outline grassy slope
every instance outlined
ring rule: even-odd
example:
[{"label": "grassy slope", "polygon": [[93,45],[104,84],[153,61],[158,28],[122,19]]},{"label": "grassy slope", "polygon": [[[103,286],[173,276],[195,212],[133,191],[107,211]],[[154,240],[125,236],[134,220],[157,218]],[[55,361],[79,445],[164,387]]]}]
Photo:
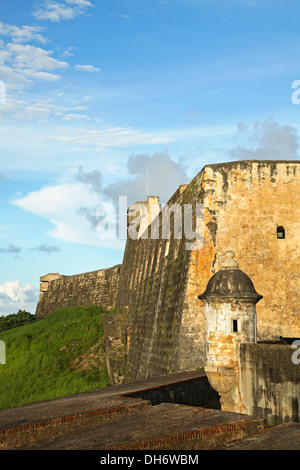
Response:
[{"label": "grassy slope", "polygon": [[108,386],[109,382],[106,366],[103,342],[103,329],[101,320],[102,308],[93,306],[88,308],[73,307],[58,309],[44,319],[34,323],[9,330],[0,333],[0,340],[4,341],[6,346],[6,364],[0,364],[0,409],[8,408],[38,401],[59,397]]}]

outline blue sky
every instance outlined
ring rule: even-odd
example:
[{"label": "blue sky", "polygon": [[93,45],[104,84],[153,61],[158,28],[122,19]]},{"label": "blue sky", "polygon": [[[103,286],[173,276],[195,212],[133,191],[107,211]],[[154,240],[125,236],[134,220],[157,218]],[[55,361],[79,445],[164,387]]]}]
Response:
[{"label": "blue sky", "polygon": [[1,213],[0,236],[0,316],[24,308],[34,313],[39,291],[39,277],[49,272],[72,274],[108,267],[122,262],[124,240],[101,240],[96,233],[96,207],[117,201],[119,195],[126,195],[129,203],[147,198],[146,171],[148,166],[149,194],[160,196],[163,203],[182,184],[187,183],[207,164],[243,159],[298,159],[298,141],[300,106],[292,102],[292,83],[300,78],[300,3],[294,0],[50,0],[12,0],[0,3],[0,84],[5,87],[5,95],[0,91],[0,203]]}]

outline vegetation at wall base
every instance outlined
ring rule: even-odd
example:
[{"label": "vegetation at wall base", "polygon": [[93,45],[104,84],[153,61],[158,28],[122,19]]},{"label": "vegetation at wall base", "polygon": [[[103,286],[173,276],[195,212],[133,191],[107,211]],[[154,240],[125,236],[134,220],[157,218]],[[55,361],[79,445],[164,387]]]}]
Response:
[{"label": "vegetation at wall base", "polygon": [[0,332],[0,340],[4,341],[6,348],[6,364],[0,364],[0,409],[8,408],[39,401],[60,397],[109,386],[109,379],[106,364],[104,344],[104,332],[101,318],[104,311],[101,307],[92,306],[87,308],[79,307],[70,307],[57,309],[44,319],[30,324]]},{"label": "vegetation at wall base", "polygon": [[0,319],[0,332],[10,329],[18,327],[23,325],[32,323],[36,321],[36,316],[24,310],[20,310],[16,313],[10,314],[11,315],[1,316]]}]

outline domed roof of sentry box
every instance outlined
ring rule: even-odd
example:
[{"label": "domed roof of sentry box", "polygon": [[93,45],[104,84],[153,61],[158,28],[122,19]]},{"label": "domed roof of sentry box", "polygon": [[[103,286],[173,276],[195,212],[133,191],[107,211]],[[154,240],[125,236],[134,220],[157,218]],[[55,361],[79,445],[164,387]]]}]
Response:
[{"label": "domed roof of sentry box", "polygon": [[208,297],[216,296],[225,297],[250,298],[254,300],[259,301],[263,296],[257,293],[253,284],[249,276],[239,269],[239,266],[237,262],[234,258],[236,254],[232,251],[226,251],[220,270],[212,276],[207,285],[205,292],[197,297],[202,300]]}]

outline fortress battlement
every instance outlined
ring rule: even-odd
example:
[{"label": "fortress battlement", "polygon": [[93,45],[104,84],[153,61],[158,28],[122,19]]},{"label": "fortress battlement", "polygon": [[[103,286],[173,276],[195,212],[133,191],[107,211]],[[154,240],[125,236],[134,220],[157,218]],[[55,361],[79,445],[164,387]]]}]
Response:
[{"label": "fortress battlement", "polygon": [[[230,250],[234,251],[241,270],[248,275],[263,298],[257,305],[257,340],[262,341],[274,340],[280,337],[300,337],[299,283],[300,279],[300,161],[249,160],[206,165],[189,184],[180,186],[171,197],[167,204],[192,205],[201,204],[203,208],[203,241],[197,249],[186,249],[186,238],[175,238],[172,224],[169,239],[147,237],[135,239],[128,237],[122,264],[112,268],[71,276],[61,276],[56,279],[41,278],[43,289],[37,308],[37,316],[42,319],[57,307],[72,305],[100,305],[107,309],[118,307],[127,313],[126,336],[128,340],[128,351],[126,380],[129,381],[204,367],[206,354],[206,329],[204,305],[198,297],[205,289],[210,278],[220,268],[223,254]],[[160,205],[159,197],[154,197],[153,201]],[[192,216],[195,229],[196,217]],[[171,213],[171,222],[175,219]]]}]

